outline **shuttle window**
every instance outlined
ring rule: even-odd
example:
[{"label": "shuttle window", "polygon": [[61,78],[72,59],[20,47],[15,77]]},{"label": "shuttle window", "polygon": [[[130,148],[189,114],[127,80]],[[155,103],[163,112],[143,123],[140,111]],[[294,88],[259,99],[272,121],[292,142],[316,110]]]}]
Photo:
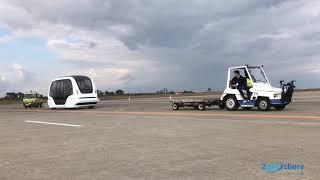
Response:
[{"label": "shuttle window", "polygon": [[88,77],[82,76],[76,76],[74,77],[76,81],[78,86],[81,93],[86,94],[93,93],[93,86],[91,81]]},{"label": "shuttle window", "polygon": [[50,89],[50,95],[51,97],[55,97],[57,93],[57,88],[56,90],[58,81],[53,81],[55,82],[52,82]]},{"label": "shuttle window", "polygon": [[63,80],[64,82],[64,97],[67,97],[73,94],[73,89],[71,80],[67,79],[69,80]]},{"label": "shuttle window", "polygon": [[67,79],[63,80],[54,81],[51,85],[50,90],[50,96],[54,98],[62,98],[64,99],[73,94],[73,91],[72,84],[71,80]]}]

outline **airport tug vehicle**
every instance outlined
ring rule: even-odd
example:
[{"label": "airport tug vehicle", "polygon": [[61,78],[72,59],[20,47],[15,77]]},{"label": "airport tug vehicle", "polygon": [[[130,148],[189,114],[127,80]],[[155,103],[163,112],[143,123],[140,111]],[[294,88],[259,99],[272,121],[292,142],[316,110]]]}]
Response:
[{"label": "airport tug vehicle", "polygon": [[41,97],[37,92],[34,92],[30,91],[32,92],[28,92],[24,94],[23,101],[23,105],[25,108],[29,108],[33,107],[40,108],[42,107],[43,101]]},{"label": "airport tug vehicle", "polygon": [[[184,100],[172,101],[172,106],[173,110],[177,110],[182,107],[193,107],[200,110],[204,110],[208,107],[213,106],[219,106],[220,109],[226,109],[231,111],[235,111],[240,107],[247,110],[256,107],[261,111],[269,111],[272,107],[278,110],[283,110],[287,105],[291,103],[292,97],[294,90],[296,82],[293,81],[286,83],[284,81],[280,81],[280,88],[272,87],[268,79],[262,66],[253,66],[245,65],[247,66],[230,67],[228,70],[228,76],[227,81],[226,88],[220,98],[221,99],[206,99],[198,101],[190,100]],[[237,88],[237,84],[235,85],[231,84],[231,80],[234,70],[238,70],[242,76],[252,81],[252,86],[249,90],[250,94],[246,95],[246,99],[242,96]]]}]

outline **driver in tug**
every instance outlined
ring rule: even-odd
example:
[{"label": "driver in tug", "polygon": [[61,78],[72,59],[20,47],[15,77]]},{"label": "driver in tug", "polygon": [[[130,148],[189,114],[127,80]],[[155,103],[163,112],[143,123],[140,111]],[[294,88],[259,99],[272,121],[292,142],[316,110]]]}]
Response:
[{"label": "driver in tug", "polygon": [[[240,71],[239,70],[235,70],[234,72],[234,76],[230,83],[230,84],[232,88],[237,88],[242,96],[245,100],[249,100],[250,98],[250,93],[249,89],[252,88],[253,84],[251,80],[250,80],[247,75],[247,78],[240,75]],[[244,96],[243,90],[246,90],[247,94],[247,97]]]}]

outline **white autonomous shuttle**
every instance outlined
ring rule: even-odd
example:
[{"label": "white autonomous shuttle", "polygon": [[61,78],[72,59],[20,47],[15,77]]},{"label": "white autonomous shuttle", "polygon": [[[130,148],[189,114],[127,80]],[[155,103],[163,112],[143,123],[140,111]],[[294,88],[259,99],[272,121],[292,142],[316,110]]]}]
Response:
[{"label": "white autonomous shuttle", "polygon": [[54,79],[51,83],[49,88],[48,95],[48,104],[49,108],[53,109],[60,108],[76,108],[83,107],[94,108],[99,101],[97,94],[96,88],[93,80],[86,76],[82,76],[76,75],[78,76],[68,76]]}]

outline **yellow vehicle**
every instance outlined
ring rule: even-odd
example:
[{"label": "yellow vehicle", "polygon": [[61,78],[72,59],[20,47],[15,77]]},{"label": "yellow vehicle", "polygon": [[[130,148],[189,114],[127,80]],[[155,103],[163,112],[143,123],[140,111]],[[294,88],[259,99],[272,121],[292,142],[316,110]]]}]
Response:
[{"label": "yellow vehicle", "polygon": [[43,101],[40,97],[40,94],[39,94],[35,92],[27,92],[29,93],[25,93],[24,96],[23,101],[23,105],[25,108],[29,107],[29,108],[33,107],[40,108],[42,107]]}]

